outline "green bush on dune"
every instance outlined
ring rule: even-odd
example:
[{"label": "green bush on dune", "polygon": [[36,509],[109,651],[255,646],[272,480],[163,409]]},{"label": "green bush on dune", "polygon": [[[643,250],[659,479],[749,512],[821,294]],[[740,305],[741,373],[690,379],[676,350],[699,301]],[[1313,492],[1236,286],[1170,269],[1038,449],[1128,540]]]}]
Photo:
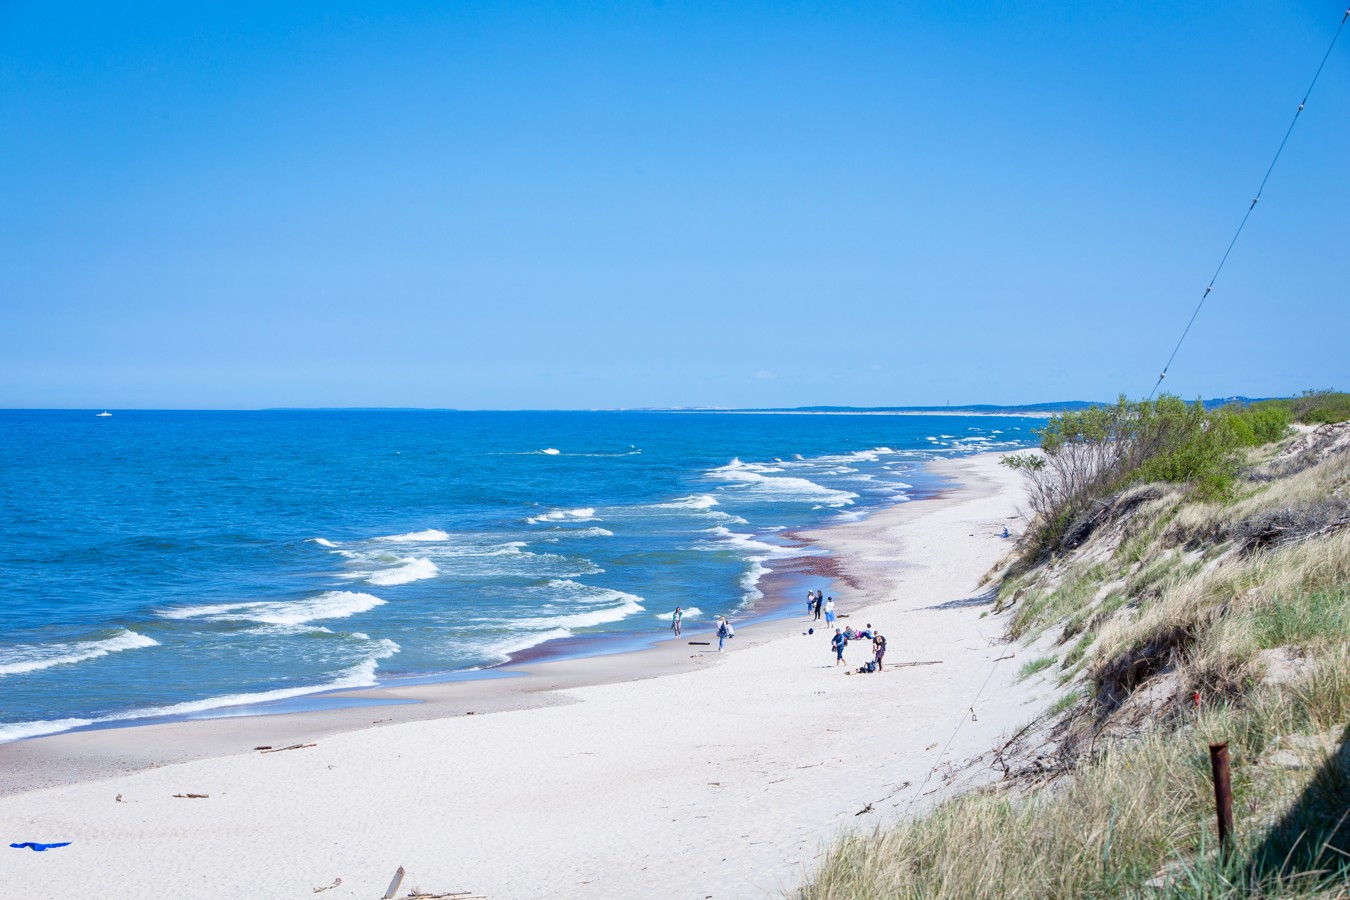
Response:
[{"label": "green bush on dune", "polygon": [[1288,432],[1290,411],[1281,405],[1227,406],[1214,410],[1166,394],[1153,401],[1130,401],[1122,395],[1114,406],[1098,406],[1053,416],[1039,433],[1042,452],[1010,455],[1003,463],[1024,473],[1028,477],[1029,499],[1035,517],[1026,549],[1031,561],[1060,547],[1077,522],[1105,498],[1133,484],[1156,482],[1183,484],[1201,499],[1223,499],[1230,494],[1240,466],[1239,451],[1280,439]]}]

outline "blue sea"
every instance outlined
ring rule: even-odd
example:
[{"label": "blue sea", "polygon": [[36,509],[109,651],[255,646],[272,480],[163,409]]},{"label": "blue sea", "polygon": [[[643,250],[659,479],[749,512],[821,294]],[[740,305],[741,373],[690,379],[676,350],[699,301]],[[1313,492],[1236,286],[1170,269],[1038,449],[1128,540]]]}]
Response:
[{"label": "blue sea", "polygon": [[792,530],[840,521],[913,497],[934,483],[921,467],[931,458],[1028,445],[1037,421],[1007,417],[651,412],[268,411],[252,412],[2,411],[0,423],[0,741],[149,718],[254,713],[333,689],[476,671],[558,644],[661,638],[677,604],[691,629],[719,614],[754,614],[764,575],[813,550],[792,539]]}]

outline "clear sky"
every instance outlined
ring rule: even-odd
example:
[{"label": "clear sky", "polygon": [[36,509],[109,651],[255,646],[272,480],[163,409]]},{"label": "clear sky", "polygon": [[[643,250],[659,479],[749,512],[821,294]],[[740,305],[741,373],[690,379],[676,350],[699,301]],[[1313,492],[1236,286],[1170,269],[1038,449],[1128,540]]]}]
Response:
[{"label": "clear sky", "polygon": [[[0,407],[217,408],[360,406],[523,408],[1011,403],[1147,395],[1255,189],[1343,13],[1343,0],[1098,3],[893,2],[345,3],[98,4],[0,1]],[[1279,395],[1313,387],[1350,388],[1350,178],[1350,35],[1343,35],[1237,248],[1170,373],[1166,386],[1184,396]]]}]

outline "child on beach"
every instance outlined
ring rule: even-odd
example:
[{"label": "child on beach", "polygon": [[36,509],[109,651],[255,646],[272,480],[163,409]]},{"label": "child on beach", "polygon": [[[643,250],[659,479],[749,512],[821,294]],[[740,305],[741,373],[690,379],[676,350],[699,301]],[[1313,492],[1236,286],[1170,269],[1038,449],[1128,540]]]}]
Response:
[{"label": "child on beach", "polygon": [[672,615],[672,623],[671,627],[676,637],[680,637],[682,630],[682,619],[683,615],[681,607],[677,606]]},{"label": "child on beach", "polygon": [[832,639],[831,643],[836,653],[836,666],[842,664],[846,664],[844,660],[844,651],[847,645],[848,640],[842,633],[840,629],[836,629],[834,637]]}]

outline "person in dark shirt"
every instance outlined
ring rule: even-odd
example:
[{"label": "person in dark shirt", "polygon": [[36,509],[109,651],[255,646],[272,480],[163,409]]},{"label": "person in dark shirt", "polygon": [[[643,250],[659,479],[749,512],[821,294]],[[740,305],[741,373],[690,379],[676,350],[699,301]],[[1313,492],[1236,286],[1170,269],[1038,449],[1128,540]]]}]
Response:
[{"label": "person in dark shirt", "polygon": [[840,629],[836,629],[834,637],[832,639],[831,643],[836,653],[836,666],[842,664],[846,664],[844,658],[844,651],[847,645],[848,641]]},{"label": "person in dark shirt", "polygon": [[878,672],[882,671],[883,665],[883,660],[886,650],[886,639],[878,632],[873,639],[873,647],[875,664]]}]

